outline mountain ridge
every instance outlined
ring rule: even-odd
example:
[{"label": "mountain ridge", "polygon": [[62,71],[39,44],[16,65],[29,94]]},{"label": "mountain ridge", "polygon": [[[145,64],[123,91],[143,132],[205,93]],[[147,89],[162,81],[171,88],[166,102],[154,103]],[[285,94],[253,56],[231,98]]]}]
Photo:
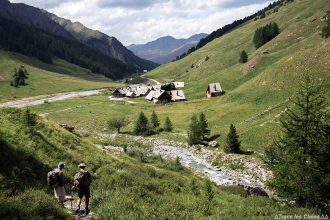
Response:
[{"label": "mountain ridge", "polygon": [[[12,3],[6,0],[0,0],[0,14],[6,18],[17,21],[24,24],[32,26],[57,36],[62,37],[71,41],[78,41],[90,47],[99,51],[105,55],[119,60],[133,67],[137,70],[141,71],[145,69],[152,69],[158,66],[157,64],[142,59],[136,56],[130,51],[122,45],[122,43],[115,38],[107,35],[99,31],[95,31],[88,28],[79,22],[72,22],[69,20],[62,18],[43,9],[41,9],[21,3]],[[85,33],[89,33],[88,40],[86,40]],[[74,29],[66,27],[74,26]],[[57,21],[63,22],[61,24]]]},{"label": "mountain ridge", "polygon": [[199,40],[207,36],[207,34],[203,33],[193,35],[186,39],[182,38],[178,39],[172,36],[167,35],[146,43],[144,44],[133,44],[126,47],[134,52],[133,53],[142,58],[150,60],[154,62],[164,64],[170,62],[178,56],[187,51],[198,44]]},{"label": "mountain ridge", "polygon": [[91,47],[96,49],[100,51],[104,54],[111,57],[115,57],[124,62],[138,68],[141,66],[145,69],[152,69],[158,66],[158,64],[152,62],[147,60],[143,60],[143,59],[134,55],[134,53],[129,50],[116,38],[103,33],[97,30],[93,30],[85,26],[81,23],[76,21],[74,22],[68,19],[62,18],[56,15],[45,10],[42,11],[51,19],[62,27],[80,41]]}]

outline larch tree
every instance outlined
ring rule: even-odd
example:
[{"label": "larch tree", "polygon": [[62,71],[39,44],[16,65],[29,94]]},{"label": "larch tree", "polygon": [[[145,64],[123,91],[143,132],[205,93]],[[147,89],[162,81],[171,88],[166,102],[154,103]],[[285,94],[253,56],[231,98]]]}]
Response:
[{"label": "larch tree", "polygon": [[297,205],[307,207],[319,207],[323,212],[330,213],[329,207],[323,204],[330,204],[330,126],[329,107],[326,101],[326,97],[320,86],[315,84],[310,78],[306,78],[301,87],[298,93],[291,101],[291,106],[287,110],[280,120],[282,129],[282,134],[278,140],[270,147],[265,150],[265,161],[268,166],[273,172],[273,177],[269,184],[279,195],[295,201]]}]

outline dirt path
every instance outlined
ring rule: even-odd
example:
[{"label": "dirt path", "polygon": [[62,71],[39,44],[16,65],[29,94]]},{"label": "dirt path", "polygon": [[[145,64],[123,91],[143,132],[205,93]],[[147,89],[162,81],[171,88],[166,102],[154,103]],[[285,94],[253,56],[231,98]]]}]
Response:
[{"label": "dirt path", "polygon": [[75,213],[76,208],[77,210],[78,204],[78,198],[73,198],[72,202],[71,204],[71,200],[66,201],[64,204],[65,207],[70,215],[71,215],[72,219],[77,220],[91,220],[96,219],[95,217],[95,213],[91,211],[86,216],[85,211],[84,199],[81,205],[81,210],[79,213]]},{"label": "dirt path", "polygon": [[[196,173],[206,176],[215,183],[220,186],[236,185],[240,185],[256,194],[265,194],[272,198],[272,194],[265,186],[265,181],[270,177],[271,173],[252,160],[240,155],[231,155],[225,154],[226,159],[233,160],[233,161],[238,159],[244,168],[244,170],[233,170],[226,166],[218,166],[212,165],[212,159],[222,153],[206,149],[197,150],[196,148],[188,146],[186,143],[178,142],[156,138],[132,137],[131,138],[140,143],[151,145],[152,147],[151,153],[154,155],[159,155],[165,158],[176,159],[174,158],[179,157],[182,165],[192,170]],[[107,138],[105,139],[117,137],[115,135],[101,135],[100,139]],[[119,146],[104,146],[104,149],[111,149]]]},{"label": "dirt path", "polygon": [[12,107],[21,108],[29,106],[41,105],[42,104],[54,102],[64,100],[80,97],[85,97],[90,96],[97,95],[106,90],[104,89],[96,89],[98,90],[81,91],[64,93],[60,93],[51,95],[46,95],[38,96],[27,98],[21,100],[13,101],[2,103],[0,103],[0,108],[3,107]]},{"label": "dirt path", "polygon": [[144,74],[139,77],[153,82],[157,85],[158,85],[162,84],[158,81],[157,80],[145,77],[145,74]]},{"label": "dirt path", "polygon": [[117,98],[110,96],[107,98],[111,101],[121,101],[131,104],[136,104],[137,102],[127,100],[126,98]]}]

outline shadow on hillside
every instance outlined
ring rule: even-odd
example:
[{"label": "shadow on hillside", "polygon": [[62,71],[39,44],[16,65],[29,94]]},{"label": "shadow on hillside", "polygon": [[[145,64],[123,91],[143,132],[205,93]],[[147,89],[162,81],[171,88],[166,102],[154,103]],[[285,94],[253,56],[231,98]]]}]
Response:
[{"label": "shadow on hillside", "polygon": [[239,154],[248,155],[252,155],[254,152],[255,151],[247,150],[241,150]]},{"label": "shadow on hillside", "polygon": [[[55,60],[54,64],[50,64],[44,63],[34,58],[29,57],[25,57],[25,56],[18,53],[11,53],[11,56],[23,63],[25,63],[36,68],[41,69],[47,71],[53,72],[66,75],[75,77],[86,80],[98,82],[101,82],[107,80],[101,74],[97,74],[93,73],[87,69],[83,69],[83,68],[77,66],[76,69],[72,69],[70,72],[68,67],[61,63],[57,62],[59,59]],[[74,64],[69,63],[73,66]],[[65,62],[67,61],[62,61]]]},{"label": "shadow on hillside", "polygon": [[215,134],[209,137],[205,138],[205,141],[209,141],[207,142],[213,141],[220,137],[222,135],[218,134]]},{"label": "shadow on hillside", "polygon": [[[25,151],[16,149],[10,144],[3,140],[0,140],[0,159],[1,163],[0,168],[0,174],[5,177],[4,180],[0,180],[1,185],[10,190],[12,194],[22,191],[29,187],[38,188],[45,184],[46,184],[46,178],[49,168],[40,161],[33,155]],[[45,183],[39,180],[44,178]]]}]

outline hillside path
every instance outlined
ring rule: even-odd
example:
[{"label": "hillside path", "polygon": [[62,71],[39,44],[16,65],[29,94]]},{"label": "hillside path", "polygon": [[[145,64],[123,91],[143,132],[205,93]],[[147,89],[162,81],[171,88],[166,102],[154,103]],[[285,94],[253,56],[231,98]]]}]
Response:
[{"label": "hillside path", "polygon": [[157,80],[145,77],[145,74],[144,74],[139,77],[153,82],[157,84],[155,85],[159,85],[162,84],[158,81]]},{"label": "hillside path", "polygon": [[80,91],[63,93],[59,93],[50,95],[44,95],[27,98],[15,101],[11,101],[3,103],[0,103],[0,108],[3,107],[12,107],[21,108],[29,106],[41,105],[41,104],[54,102],[64,100],[80,97],[85,97],[90,96],[97,95],[106,90],[107,89],[95,89],[97,90]]}]

